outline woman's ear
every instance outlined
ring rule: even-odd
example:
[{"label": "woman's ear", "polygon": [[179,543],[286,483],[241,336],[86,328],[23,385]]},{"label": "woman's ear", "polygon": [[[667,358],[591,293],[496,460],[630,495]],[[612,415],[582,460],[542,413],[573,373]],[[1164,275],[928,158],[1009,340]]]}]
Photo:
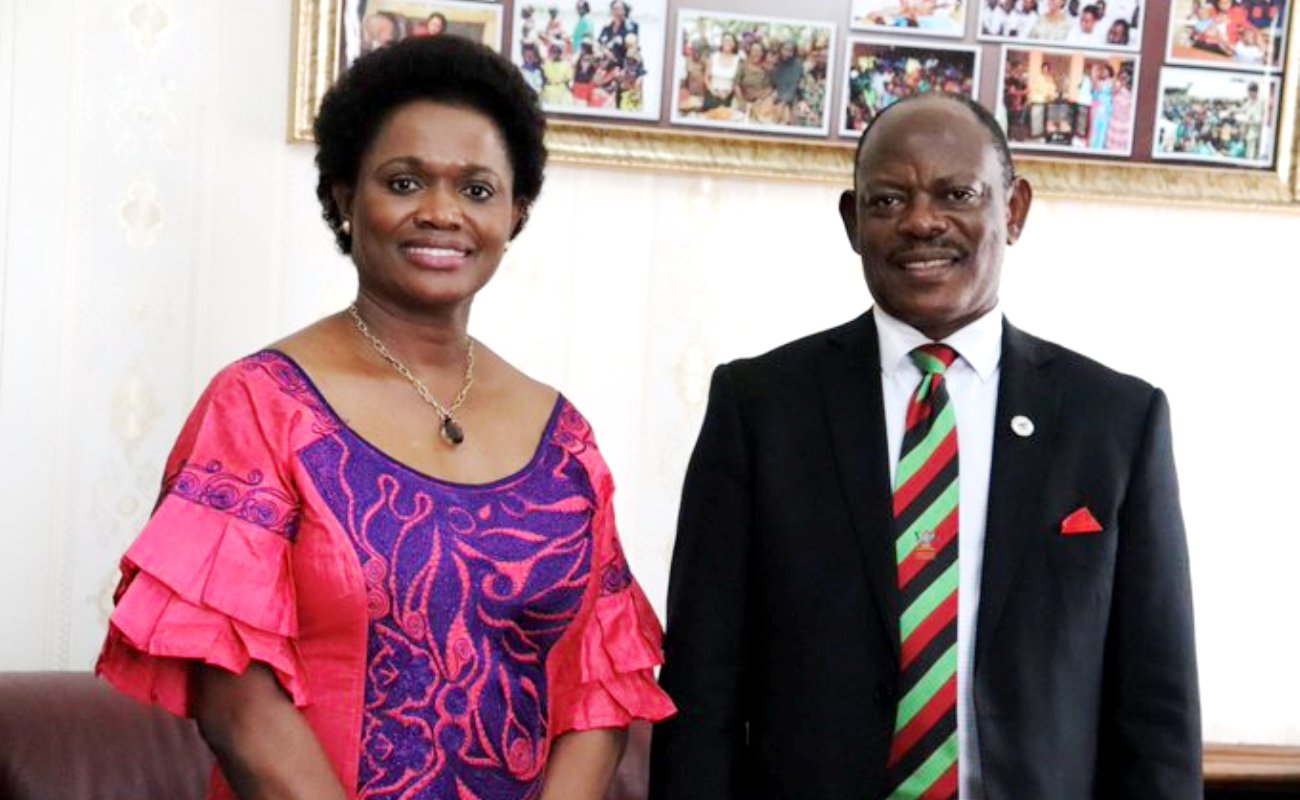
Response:
[{"label": "woman's ear", "polygon": [[521,200],[516,202],[514,207],[512,232],[510,238],[512,240],[520,234],[528,220],[530,204]]},{"label": "woman's ear", "polygon": [[351,208],[355,192],[354,187],[337,184],[333,184],[330,191],[336,206],[343,221],[350,221],[352,217],[352,212]]}]

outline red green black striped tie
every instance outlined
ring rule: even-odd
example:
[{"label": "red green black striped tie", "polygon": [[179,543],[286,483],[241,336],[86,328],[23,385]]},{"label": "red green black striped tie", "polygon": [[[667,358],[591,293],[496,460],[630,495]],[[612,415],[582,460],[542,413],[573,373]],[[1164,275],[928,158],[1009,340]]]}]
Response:
[{"label": "red green black striped tie", "polygon": [[958,795],[958,746],[956,730],[958,567],[958,450],[955,417],[943,376],[958,354],[949,346],[933,343],[913,350],[909,355],[924,375],[909,403],[893,498],[898,576],[902,613],[900,620],[901,649],[900,698],[888,768],[893,790],[887,800],[950,800]]}]

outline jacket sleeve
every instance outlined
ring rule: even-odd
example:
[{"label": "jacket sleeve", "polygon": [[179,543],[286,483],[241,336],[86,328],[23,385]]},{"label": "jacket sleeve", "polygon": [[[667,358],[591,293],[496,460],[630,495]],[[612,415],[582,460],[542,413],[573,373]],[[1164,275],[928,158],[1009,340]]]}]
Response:
[{"label": "jacket sleeve", "polygon": [[678,706],[679,716],[656,726],[652,742],[650,797],[654,800],[730,800],[741,797],[747,716],[744,704],[748,551],[752,510],[750,466],[730,367],[722,366],[714,374],[704,421],[685,479],[669,585],[665,662],[660,681]]},{"label": "jacket sleeve", "polygon": [[1113,599],[1106,645],[1098,779],[1099,797],[1152,800],[1200,797],[1202,790],[1201,729],[1188,555],[1172,450],[1169,409],[1163,392],[1154,391],[1127,493],[1120,509],[1120,526]]}]

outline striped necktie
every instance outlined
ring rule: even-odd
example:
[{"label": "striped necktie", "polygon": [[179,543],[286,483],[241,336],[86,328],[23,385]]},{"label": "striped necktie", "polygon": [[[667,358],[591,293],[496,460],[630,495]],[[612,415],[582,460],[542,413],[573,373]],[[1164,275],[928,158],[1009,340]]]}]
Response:
[{"label": "striped necktie", "polygon": [[931,344],[914,349],[910,355],[923,376],[909,403],[900,459],[896,472],[893,499],[898,577],[902,612],[900,620],[901,655],[899,703],[888,767],[892,791],[887,800],[951,800],[958,793],[958,747],[956,728],[958,565],[958,448],[955,415],[943,375],[958,355],[950,346]]}]

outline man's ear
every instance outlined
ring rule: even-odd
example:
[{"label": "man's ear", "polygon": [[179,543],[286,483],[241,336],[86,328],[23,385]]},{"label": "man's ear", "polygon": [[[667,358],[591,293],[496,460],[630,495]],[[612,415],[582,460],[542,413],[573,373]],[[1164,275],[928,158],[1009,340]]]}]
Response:
[{"label": "man's ear", "polygon": [[840,195],[839,206],[839,211],[850,245],[855,253],[861,255],[858,242],[857,231],[857,202],[856,193],[852,190],[846,190]]},{"label": "man's ear", "polygon": [[1022,233],[1033,198],[1032,187],[1026,179],[1017,175],[1013,180],[1008,192],[1007,219],[1007,244],[1011,245],[1016,243]]},{"label": "man's ear", "polygon": [[344,220],[350,220],[352,216],[352,212],[351,208],[355,192],[354,187],[337,184],[331,185],[331,194],[340,214]]}]

